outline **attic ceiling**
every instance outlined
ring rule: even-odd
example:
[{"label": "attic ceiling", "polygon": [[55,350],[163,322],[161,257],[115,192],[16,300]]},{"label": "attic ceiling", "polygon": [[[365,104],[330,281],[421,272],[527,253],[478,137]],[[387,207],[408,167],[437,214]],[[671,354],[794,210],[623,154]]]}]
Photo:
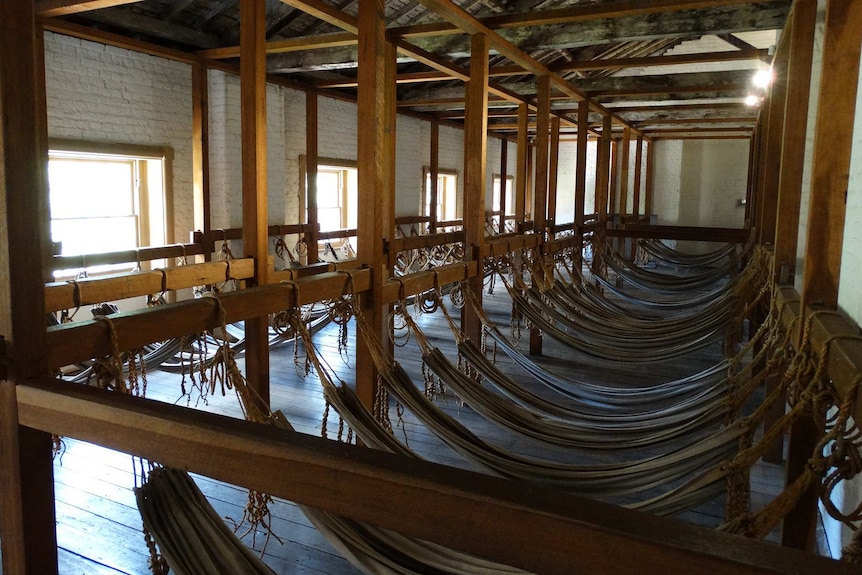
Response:
[{"label": "attic ceiling", "polygon": [[[463,120],[465,77],[469,70],[470,36],[443,18],[441,6],[454,4],[597,103],[650,137],[697,135],[749,135],[758,111],[743,102],[754,91],[751,81],[756,69],[767,68],[790,8],[790,0],[769,1],[603,0],[458,0],[454,2],[395,0],[385,2],[387,30],[398,45],[398,107],[456,123]],[[99,32],[117,34],[142,42],[238,64],[239,0],[35,0],[37,12],[61,26],[65,22]],[[357,67],[356,20],[358,0],[267,0],[267,69],[272,76],[318,86],[322,90],[355,96]],[[491,85],[489,127],[503,134],[514,134],[518,101],[534,104],[537,91],[536,77],[509,58],[492,49],[489,60]],[[577,101],[567,94],[552,89],[551,109],[562,118],[563,132],[574,131]],[[601,124],[600,114],[591,114],[590,122]]]}]

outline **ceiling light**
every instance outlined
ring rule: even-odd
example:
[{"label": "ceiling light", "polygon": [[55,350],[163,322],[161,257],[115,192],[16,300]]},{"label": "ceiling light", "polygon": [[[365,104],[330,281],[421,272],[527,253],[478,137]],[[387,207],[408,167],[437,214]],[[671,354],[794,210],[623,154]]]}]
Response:
[{"label": "ceiling light", "polygon": [[767,88],[771,83],[773,79],[773,74],[771,69],[761,69],[756,72],[752,80],[753,86],[760,88]]},{"label": "ceiling light", "polygon": [[750,107],[755,107],[759,105],[760,103],[760,98],[755,95],[751,94],[746,97],[745,101],[745,105],[749,106]]}]

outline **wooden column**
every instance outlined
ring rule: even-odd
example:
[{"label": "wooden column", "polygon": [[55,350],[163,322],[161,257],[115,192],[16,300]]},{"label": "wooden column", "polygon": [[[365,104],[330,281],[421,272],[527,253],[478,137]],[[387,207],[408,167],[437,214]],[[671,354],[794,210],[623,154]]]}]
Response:
[{"label": "wooden column", "polygon": [[[795,276],[805,143],[806,143],[813,46],[817,7],[817,0],[797,0],[793,7],[789,57],[787,65],[786,93],[784,113],[783,141],[781,151],[775,231],[773,279],[777,285],[792,284]],[[762,455],[765,461],[775,463],[783,461],[783,435]],[[785,402],[781,401],[764,418],[764,429],[771,427],[785,412]],[[771,374],[767,379],[766,390],[768,394],[778,383],[779,374]]]},{"label": "wooden column", "polygon": [[26,0],[10,0],[0,4],[0,21],[4,24],[0,38],[0,202],[0,275],[3,285],[0,289],[0,351],[11,360],[10,366],[0,365],[0,544],[2,548],[2,573],[9,575],[50,575],[58,572],[57,558],[51,447],[51,434],[18,425],[17,385],[31,379],[50,376],[45,366],[44,287],[47,275],[45,263],[48,259],[47,128],[41,34],[37,35],[33,3]]},{"label": "wooden column", "polygon": [[515,190],[515,214],[516,228],[524,222],[526,209],[526,198],[527,182],[529,177],[528,166],[529,135],[528,132],[528,107],[526,103],[520,103],[518,111],[517,158]]},{"label": "wooden column", "polygon": [[[192,64],[192,151],[193,173],[194,213],[194,227],[207,234],[211,231],[211,209],[209,159],[208,85],[208,67],[201,61]],[[211,253],[207,252],[203,255],[207,260],[211,258]]]},{"label": "wooden column", "polygon": [[[766,126],[763,164],[761,200],[758,207],[759,225],[758,235],[761,243],[772,244],[775,238],[776,218],[782,146],[784,138],[785,107],[787,84],[787,76],[786,72],[789,47],[789,39],[792,33],[794,19],[790,17],[773,63],[773,70],[774,79],[770,87],[768,118]],[[795,109],[791,113],[798,113]]]},{"label": "wooden column", "polygon": [[754,225],[751,217],[756,191],[756,183],[757,179],[756,174],[759,161],[757,156],[759,150],[757,141],[758,139],[758,130],[759,123],[756,121],[755,128],[750,138],[749,145],[748,174],[746,192],[746,201],[744,219],[746,229],[750,229]]},{"label": "wooden column", "polygon": [[619,202],[619,213],[621,220],[627,215],[629,165],[630,161],[630,151],[631,131],[629,127],[625,127],[622,142],[622,150],[620,156],[620,163]]},{"label": "wooden column", "polygon": [[430,188],[429,192],[430,198],[429,214],[430,218],[429,227],[431,233],[436,233],[439,216],[437,212],[438,196],[439,192],[438,188],[439,166],[439,122],[431,120],[430,149]]},{"label": "wooden column", "polygon": [[[267,284],[269,268],[267,226],[267,156],[266,119],[266,60],[265,43],[266,27],[265,0],[245,0],[240,3],[241,93],[243,240],[244,257],[255,258],[255,277],[246,284],[250,286]],[[246,378],[265,403],[269,405],[269,368],[268,323],[264,318],[254,318],[245,321],[246,343]]]},{"label": "wooden column", "polygon": [[655,143],[652,141],[647,141],[647,148],[645,186],[644,213],[648,224],[651,218],[654,187],[655,151]]},{"label": "wooden column", "polygon": [[[579,239],[575,265],[580,266],[582,259],[582,245],[585,204],[587,168],[587,159],[589,116],[589,101],[585,99],[579,102],[578,109],[578,126],[576,150],[576,173],[574,197],[574,216],[575,232]],[[598,212],[598,202],[595,202],[596,209]],[[596,179],[598,183],[599,178],[597,173]]]},{"label": "wooden column", "polygon": [[[547,205],[548,187],[549,143],[550,127],[549,123],[550,109],[550,88],[549,77],[546,75],[537,77],[537,127],[535,165],[534,212],[533,217],[536,233],[540,233],[543,241],[550,236],[546,233],[547,221]],[[542,355],[542,337],[539,329],[531,326],[529,351],[532,355]],[[541,268],[534,267],[533,271],[534,275],[541,273]]]},{"label": "wooden column", "polygon": [[[827,4],[820,89],[812,171],[812,184],[801,300],[802,319],[812,309],[837,309],[845,219],[845,206],[849,177],[853,132],[860,64],[860,38],[862,34],[862,13],[856,0],[830,0]],[[815,485],[786,518],[783,525],[782,544],[808,550],[813,546],[816,520],[817,489]],[[810,418],[804,418],[791,429],[788,465],[788,481],[802,473],[815,441],[814,431]]]},{"label": "wooden column", "polygon": [[793,9],[793,22],[790,52],[787,70],[787,87],[785,105],[784,139],[781,151],[778,204],[776,223],[774,256],[775,260],[774,279],[779,284],[792,283],[795,274],[805,146],[808,126],[808,116],[814,36],[817,7],[817,0],[796,0]]},{"label": "wooden column", "polygon": [[558,184],[559,147],[560,133],[560,119],[557,115],[551,119],[551,125],[549,157],[548,184],[547,218],[548,238],[553,239],[553,230],[556,223]]},{"label": "wooden column", "polygon": [[[358,18],[359,32],[358,107],[358,180],[357,257],[359,266],[372,269],[372,289],[361,298],[362,311],[373,332],[383,337],[387,328],[382,297],[382,284],[389,278],[387,257],[383,250],[383,240],[390,237],[393,222],[386,222],[393,199],[390,178],[392,157],[391,120],[392,92],[387,84],[390,52],[385,36],[384,0],[360,0]],[[372,410],[376,391],[376,371],[368,348],[361,338],[357,338],[356,384],[358,394],[365,407]]]},{"label": "wooden column", "polygon": [[[485,34],[474,34],[471,38],[471,56],[470,79],[467,85],[467,95],[465,115],[464,212],[465,260],[477,260],[480,272],[469,280],[470,287],[481,303],[483,280],[482,250],[484,243],[485,180],[486,174],[488,79],[489,68],[488,59],[489,42]],[[465,306],[462,310],[462,328],[469,339],[478,344],[480,340],[481,323],[471,306]]]},{"label": "wooden column", "polygon": [[638,133],[636,144],[636,150],[635,167],[633,191],[633,213],[635,220],[639,220],[640,210],[641,184],[643,148],[643,135]]},{"label": "wooden column", "polygon": [[501,234],[506,232],[506,213],[507,209],[506,196],[508,169],[508,140],[505,138],[501,138],[500,165],[500,198],[498,208],[500,212],[500,218],[498,230]]},{"label": "wooden column", "polygon": [[550,110],[550,85],[548,76],[538,76],[537,81],[537,130],[536,141],[535,164],[534,207],[533,219],[535,223],[535,231],[544,233],[548,220],[547,207],[549,162]]},{"label": "wooden column", "polygon": [[306,162],[305,170],[306,174],[306,205],[307,213],[306,220],[312,230],[306,235],[307,249],[307,263],[312,264],[318,262],[318,244],[319,226],[317,177],[319,160],[318,143],[319,124],[318,119],[318,93],[309,90],[306,94]]},{"label": "wooden column", "polygon": [[596,196],[596,204],[599,217],[601,221],[607,222],[609,213],[612,213],[613,199],[609,203],[610,183],[609,172],[611,164],[611,152],[612,140],[611,136],[612,126],[612,117],[607,113],[603,118],[603,123],[602,134],[598,144],[596,185],[597,189]]},{"label": "wooden column", "polygon": [[610,147],[609,164],[609,198],[608,203],[609,209],[609,213],[611,217],[616,213],[618,214],[617,197],[619,175],[618,177],[618,168],[620,152],[620,139],[613,139]]}]

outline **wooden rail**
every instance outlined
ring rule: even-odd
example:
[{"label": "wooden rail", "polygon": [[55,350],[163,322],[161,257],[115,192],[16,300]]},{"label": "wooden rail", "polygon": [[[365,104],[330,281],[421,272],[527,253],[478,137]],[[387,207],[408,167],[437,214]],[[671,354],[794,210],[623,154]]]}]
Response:
[{"label": "wooden rail", "polygon": [[539,245],[541,239],[538,234],[521,234],[519,235],[495,236],[486,239],[482,255],[482,257],[489,257],[526,249],[533,248]]},{"label": "wooden rail", "polygon": [[17,403],[20,425],[94,443],[230,483],[246,486],[317,509],[392,530],[537,573],[549,575],[567,575],[574,572],[597,573],[685,575],[696,572],[717,575],[773,574],[808,575],[813,573],[856,574],[855,566],[765,543],[562,493],[529,483],[503,479],[155,401],[104,392],[100,390],[48,380],[18,385]]},{"label": "wooden rail", "polygon": [[111,265],[127,263],[137,263],[160,259],[177,258],[205,254],[205,246],[200,242],[185,244],[177,244],[165,246],[146,247],[130,250],[81,255],[53,256],[50,262],[51,271],[67,269],[85,269],[89,267],[104,265]]},{"label": "wooden rail", "polygon": [[169,290],[173,291],[201,285],[218,283],[233,279],[241,280],[253,277],[253,259],[245,258],[172,267],[158,270],[137,272],[62,282],[52,282],[45,285],[46,312],[53,312],[128,298],[154,294]]},{"label": "wooden rail", "polygon": [[[860,327],[839,312],[820,310],[809,308],[804,317],[811,317],[810,340],[812,351],[818,355],[828,354],[827,373],[835,388],[842,397],[859,384],[862,376],[862,338],[860,338]],[[781,311],[781,320],[786,329],[792,327],[797,331],[791,341],[800,342],[799,332],[804,326],[800,325],[801,297],[794,288],[784,287],[777,291],[778,306]],[[862,401],[857,401],[854,413],[855,421],[862,421]]]},{"label": "wooden rail", "polygon": [[643,238],[700,241],[730,243],[745,243],[750,238],[750,231],[745,229],[704,227],[627,224],[624,228],[608,229],[606,233],[608,237],[620,237]]},{"label": "wooden rail", "polygon": [[463,230],[451,232],[445,232],[400,238],[393,239],[390,244],[390,253],[396,253],[407,250],[418,249],[424,249],[452,243],[459,243],[464,241],[464,234]]},{"label": "wooden rail", "polygon": [[318,240],[323,240],[340,239],[357,236],[357,229],[343,229],[339,230],[336,230],[318,233]]}]

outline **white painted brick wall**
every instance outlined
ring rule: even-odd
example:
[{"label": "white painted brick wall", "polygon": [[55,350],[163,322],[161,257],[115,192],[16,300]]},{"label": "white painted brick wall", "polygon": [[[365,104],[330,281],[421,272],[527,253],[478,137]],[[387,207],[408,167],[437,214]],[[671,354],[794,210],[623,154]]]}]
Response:
[{"label": "white painted brick wall", "polygon": [[57,34],[45,32],[46,81],[49,136],[99,142],[171,147],[173,151],[174,236],[177,241],[185,241],[194,221],[192,186],[192,145],[191,134],[192,116],[191,69],[189,65]]},{"label": "white painted brick wall", "polygon": [[430,164],[430,124],[415,118],[402,115],[398,115],[396,121],[396,142],[395,147],[396,171],[395,194],[395,216],[416,215],[420,213],[423,167]]}]

